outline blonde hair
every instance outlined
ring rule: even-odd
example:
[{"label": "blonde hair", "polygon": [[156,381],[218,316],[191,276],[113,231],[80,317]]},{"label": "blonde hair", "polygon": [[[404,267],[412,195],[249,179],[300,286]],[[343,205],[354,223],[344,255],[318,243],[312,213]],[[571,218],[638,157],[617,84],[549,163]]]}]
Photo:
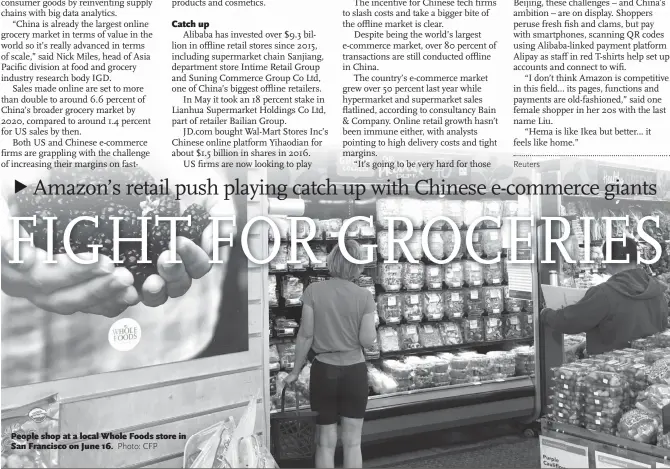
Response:
[{"label": "blonde hair", "polygon": [[[339,243],[332,250],[328,256],[327,263],[331,276],[347,280],[354,280],[360,276],[363,270],[363,265],[355,264],[346,259],[341,251]],[[344,247],[349,255],[356,259],[361,260],[362,250],[359,244],[355,241],[351,240],[346,240],[344,246]]]}]

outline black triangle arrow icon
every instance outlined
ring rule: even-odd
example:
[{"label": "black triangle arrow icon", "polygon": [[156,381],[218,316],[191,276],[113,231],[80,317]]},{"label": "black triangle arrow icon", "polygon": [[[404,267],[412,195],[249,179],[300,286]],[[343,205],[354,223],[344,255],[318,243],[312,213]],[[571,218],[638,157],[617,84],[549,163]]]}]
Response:
[{"label": "black triangle arrow icon", "polygon": [[15,181],[15,193],[17,193],[26,188],[27,186],[20,182],[16,180]]}]

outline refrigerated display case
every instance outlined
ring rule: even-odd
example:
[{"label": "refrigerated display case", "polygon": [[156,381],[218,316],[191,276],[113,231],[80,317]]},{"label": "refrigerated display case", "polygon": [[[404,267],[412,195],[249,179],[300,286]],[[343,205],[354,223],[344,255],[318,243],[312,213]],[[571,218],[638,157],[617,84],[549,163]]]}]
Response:
[{"label": "refrigerated display case", "polygon": [[[375,218],[373,228],[362,222],[347,231],[347,237],[365,244],[378,244],[374,260],[366,268],[358,284],[374,293],[378,308],[378,346],[365,352],[369,367],[370,393],[363,438],[364,442],[487,422],[516,420],[528,425],[539,416],[535,358],[537,271],[532,264],[508,266],[504,259],[510,234],[505,222],[500,229],[485,223],[478,226],[473,237],[475,252],[485,258],[503,250],[501,264],[486,265],[476,263],[466,252],[445,266],[430,259],[443,260],[452,250],[455,233],[437,222],[428,233],[429,256],[424,254],[419,238],[413,236],[408,242],[409,253],[421,263],[409,263],[401,251],[400,264],[383,264],[389,254],[383,246],[388,229],[385,216],[405,216],[416,232],[420,232],[429,220],[441,214],[459,223],[459,237],[478,216],[533,216],[532,199],[468,196],[426,196],[430,183],[486,184],[520,181],[531,182],[534,176],[530,170],[518,171],[487,155],[491,167],[486,169],[467,168],[390,174],[388,169],[370,174],[350,174],[334,159],[325,158],[326,166],[303,174],[276,175],[291,184],[326,180],[333,185],[385,183],[392,176],[407,189],[401,196],[378,196],[368,192],[358,200],[341,194],[324,197],[304,197],[305,215],[315,220],[318,237],[309,244],[319,259],[317,264],[300,262],[293,265],[281,259],[270,264],[270,321],[268,328],[274,361],[270,390],[277,406],[284,375],[292,366],[292,338],[297,333],[301,313],[300,294],[309,283],[327,279],[328,271],[323,259],[337,242],[335,234],[345,220],[358,216]],[[287,404],[308,398],[308,374],[303,370],[297,387],[298,399],[287,390]],[[292,235],[289,229],[279,233],[283,243],[288,243]],[[449,155],[443,159],[470,161],[472,157]],[[422,155],[410,155],[414,161],[421,161]],[[436,156],[424,156],[433,162]]]},{"label": "refrigerated display case", "polygon": [[[538,360],[542,410],[542,459],[568,467],[583,467],[584,459],[576,466],[575,456],[578,452],[591,467],[667,467],[670,459],[668,415],[670,400],[670,379],[664,359],[670,356],[668,345],[669,331],[635,341],[626,349],[591,357],[574,336],[565,336],[543,324],[538,338]],[[670,176],[667,172],[616,165],[602,161],[557,159],[543,164],[540,180],[545,183],[582,184],[616,184],[625,181],[631,184],[656,183],[656,196],[618,195],[611,201],[602,197],[571,197],[549,196],[539,197],[537,205],[541,217],[561,216],[569,221],[571,231],[578,238],[570,255],[576,259],[583,259],[585,249],[591,249],[593,263],[568,263],[555,246],[552,252],[553,263],[540,264],[540,309],[554,300],[556,288],[567,292],[584,291],[594,284],[606,280],[600,265],[602,254],[599,250],[604,236],[603,217],[629,216],[632,221],[631,225],[614,225],[614,236],[629,235],[640,241],[640,255],[649,259],[651,254],[649,245],[640,239],[637,223],[643,216],[659,216],[659,226],[643,225],[643,230],[661,245],[663,252],[658,263],[644,267],[658,280],[667,285],[670,256],[670,193],[667,188]],[[544,243],[547,227],[539,226],[537,231],[538,251]],[[552,236],[555,240],[561,233],[560,225],[550,227]],[[592,217],[590,229],[584,229],[583,217]]]}]

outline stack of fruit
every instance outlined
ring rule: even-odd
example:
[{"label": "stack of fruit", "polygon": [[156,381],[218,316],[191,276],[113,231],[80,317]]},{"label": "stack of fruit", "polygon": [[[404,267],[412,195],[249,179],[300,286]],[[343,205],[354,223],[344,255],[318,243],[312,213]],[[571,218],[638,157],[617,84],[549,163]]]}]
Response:
[{"label": "stack of fruit", "polygon": [[[98,217],[97,228],[92,221],[79,221],[70,233],[70,246],[75,254],[93,252],[92,246],[99,246],[99,254],[113,258],[113,236],[114,218],[121,218],[119,225],[119,238],[140,238],[143,234],[143,217],[147,217],[147,263],[142,262],[141,242],[120,242],[119,262],[133,274],[136,287],[140,288],[148,277],[157,273],[157,262],[160,255],[170,247],[171,231],[169,222],[157,222],[155,217],[190,217],[190,221],[178,221],[177,226],[177,235],[187,238],[200,245],[202,235],[209,222],[209,214],[205,208],[195,203],[181,212],[179,203],[174,194],[137,195],[137,188],[156,187],[153,177],[141,168],[126,169],[109,167],[101,169],[55,169],[50,172],[50,179],[29,186],[15,195],[13,202],[15,215],[26,217],[36,216],[35,223],[25,219],[21,223],[28,233],[32,234],[35,247],[58,254],[65,254],[65,229],[71,221],[81,216]],[[54,218],[52,241],[50,245],[48,227],[50,218]],[[78,195],[49,195],[55,193],[74,193]],[[114,193],[113,187],[120,189],[120,194]],[[80,191],[90,194],[79,195]]]}]

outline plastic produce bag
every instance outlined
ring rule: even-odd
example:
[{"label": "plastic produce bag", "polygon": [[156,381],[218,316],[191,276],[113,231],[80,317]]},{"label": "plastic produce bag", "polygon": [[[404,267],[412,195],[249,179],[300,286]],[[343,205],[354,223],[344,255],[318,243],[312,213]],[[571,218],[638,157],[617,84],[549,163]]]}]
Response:
[{"label": "plastic produce bag", "polygon": [[665,358],[655,362],[649,369],[647,376],[650,383],[655,384],[670,384],[670,358]]},{"label": "plastic produce bag", "polygon": [[417,322],[421,322],[424,314],[424,304],[421,292],[412,292],[410,293],[406,293],[402,295],[403,303],[403,316],[406,322],[410,323]]},{"label": "plastic produce bag", "polygon": [[492,351],[487,353],[487,357],[489,358],[494,380],[495,379],[501,379],[514,376],[515,372],[515,356],[514,352],[508,351]]},{"label": "plastic produce bag", "polygon": [[670,432],[665,434],[658,437],[658,446],[662,448],[669,449],[670,449]]},{"label": "plastic produce bag", "polygon": [[409,291],[417,291],[423,289],[424,283],[425,268],[424,264],[419,262],[420,263],[402,263],[402,286]]},{"label": "plastic produce bag", "polygon": [[636,405],[638,409],[651,413],[656,413],[661,414],[663,407],[670,405],[670,385],[654,384],[638,395]]},{"label": "plastic produce bag", "polygon": [[275,275],[268,275],[268,285],[269,307],[276,307],[279,305],[277,291],[277,279]]},{"label": "plastic produce bag", "polygon": [[225,462],[225,455],[232,439],[235,428],[235,422],[232,417],[228,417],[225,421],[214,425],[191,436],[185,445],[183,467],[186,468],[197,468],[232,467]]},{"label": "plastic produce bag", "polygon": [[[63,442],[42,437],[49,435],[60,435],[59,411],[59,396],[55,394],[42,399],[29,403],[23,406],[2,411],[1,423],[2,427],[2,467],[17,468],[49,468],[58,467],[59,459],[58,449],[37,450],[29,448],[29,444],[42,445],[59,444]],[[35,439],[26,440],[26,435],[36,435]]]},{"label": "plastic produce bag", "polygon": [[380,355],[381,351],[379,345],[378,340],[375,340],[375,341],[371,347],[365,348],[364,349],[364,356],[366,360],[375,360],[380,358]]},{"label": "plastic produce bag", "polygon": [[514,349],[516,356],[516,376],[531,376],[535,374],[535,352],[534,348],[527,346],[522,346]]},{"label": "plastic produce bag", "polygon": [[525,338],[534,337],[534,325],[533,312],[524,313],[526,312],[520,314],[520,318],[522,325],[523,337]]},{"label": "plastic produce bag", "polygon": [[469,318],[463,321],[463,327],[464,343],[473,343],[484,342],[485,339],[484,334],[484,326],[482,318]]},{"label": "plastic produce bag", "polygon": [[656,443],[659,430],[662,426],[659,416],[642,411],[638,409],[634,409],[623,415],[618,425],[618,436],[641,443],[654,444]]},{"label": "plastic produce bag", "polygon": [[502,318],[498,316],[489,316],[484,318],[485,330],[485,340],[489,342],[499,341],[503,340],[503,331]]},{"label": "plastic produce bag", "polygon": [[406,380],[411,379],[414,370],[412,366],[409,364],[399,360],[383,360],[382,365],[382,370],[393,378],[397,380]]},{"label": "plastic produce bag", "polygon": [[291,371],[295,364],[296,353],[295,348],[295,343],[292,342],[288,343],[278,344],[277,348],[280,359],[281,370],[282,369],[286,371]]},{"label": "plastic produce bag", "polygon": [[289,319],[282,317],[277,317],[275,320],[274,329],[275,337],[292,337],[296,335],[298,331],[299,325],[295,320]]},{"label": "plastic produce bag", "polygon": [[[287,217],[270,217],[277,227],[280,237],[279,239],[284,241],[288,240],[289,231],[290,227],[290,223]],[[274,241],[274,233],[272,229],[268,229],[268,237],[269,241]]]},{"label": "plastic produce bag", "polygon": [[499,262],[492,264],[484,264],[483,269],[483,278],[485,283],[490,286],[499,286],[503,283],[504,277],[503,270],[503,266],[501,262]]},{"label": "plastic produce bag", "polygon": [[483,285],[483,281],[484,279],[482,265],[474,261],[464,261],[463,264],[464,278],[464,282],[470,287],[478,287]]},{"label": "plastic produce bag", "polygon": [[508,285],[503,287],[505,302],[505,311],[512,313],[513,312],[521,312],[523,309],[524,301],[521,299],[511,298]]},{"label": "plastic produce bag", "polygon": [[287,245],[281,244],[279,250],[277,254],[269,263],[269,272],[283,272],[287,271],[288,267],[289,254]]},{"label": "plastic produce bag", "polygon": [[498,315],[502,313],[504,309],[504,302],[503,295],[504,295],[502,287],[484,287],[482,290],[484,305],[484,311],[490,315]]},{"label": "plastic produce bag", "polygon": [[[379,255],[384,261],[390,259],[389,246],[389,235],[388,231],[379,231],[377,234],[377,247]],[[399,244],[395,243],[393,247],[394,250],[393,253],[394,260],[399,260],[403,253]],[[394,238],[398,239],[402,234],[396,233]]]},{"label": "plastic produce bag", "polygon": [[395,292],[400,291],[402,287],[403,271],[403,267],[401,263],[392,264],[380,263],[377,270],[378,282],[386,292]]},{"label": "plastic produce bag", "polygon": [[328,254],[327,250],[325,246],[321,244],[316,244],[318,245],[311,246],[314,256],[317,261],[316,263],[311,263],[311,268],[315,270],[328,270],[327,262],[327,258]]},{"label": "plastic produce bag", "polygon": [[455,250],[456,239],[460,239],[460,243],[459,248],[453,260],[459,260],[463,258],[466,251],[465,231],[460,231],[454,232],[450,229],[447,231],[440,232],[443,240],[444,258],[449,258]]},{"label": "plastic produce bag", "polygon": [[396,381],[391,376],[368,364],[368,384],[376,394],[380,394],[380,395],[393,393],[397,391],[398,385]]},{"label": "plastic produce bag", "polygon": [[[482,230],[475,230],[472,234],[472,250],[477,256],[482,257],[484,256],[484,249],[482,241],[483,241]],[[466,248],[466,253],[471,256],[471,251]]]},{"label": "plastic produce bag", "polygon": [[501,253],[502,249],[502,236],[500,230],[495,229],[482,230],[482,238],[481,242],[484,255],[490,259],[494,259]]},{"label": "plastic produce bag", "polygon": [[392,325],[400,323],[402,318],[403,304],[403,299],[401,294],[383,294],[378,296],[377,301],[378,314],[382,323]]},{"label": "plastic produce bag", "polygon": [[289,275],[285,275],[282,279],[282,297],[284,298],[286,306],[298,306],[302,304],[301,298],[303,293],[303,289],[304,287],[302,282],[299,278]]},{"label": "plastic produce bag", "polygon": [[326,220],[319,220],[319,224],[321,228],[321,230],[325,235],[326,239],[337,239],[341,230],[343,226],[343,219],[328,219]]},{"label": "plastic produce bag", "polygon": [[287,261],[289,271],[303,271],[308,269],[310,265],[310,259],[305,248],[301,245],[298,245],[296,251],[296,258],[298,262],[293,263],[288,260]]},{"label": "plastic produce bag", "polygon": [[401,350],[409,350],[420,349],[421,345],[419,340],[418,325],[416,324],[404,324],[400,326],[400,346]]},{"label": "plastic produce bag", "polygon": [[481,288],[471,288],[466,290],[465,291],[465,308],[467,312],[468,318],[474,318],[479,317],[483,315],[485,311],[484,306],[484,300],[482,294]]},{"label": "plastic produce bag", "polygon": [[505,340],[518,340],[524,338],[524,332],[522,323],[519,313],[510,313],[503,316],[503,332]]},{"label": "plastic produce bag", "polygon": [[269,371],[277,371],[281,368],[280,361],[279,353],[276,345],[270,345],[269,354]]},{"label": "plastic produce bag", "polygon": [[439,324],[439,328],[442,341],[445,346],[458,345],[463,344],[463,335],[461,327],[459,323],[453,322],[444,322]]},{"label": "plastic produce bag", "polygon": [[410,238],[406,243],[407,248],[409,252],[414,260],[418,260],[422,259],[424,255],[422,243],[422,235],[421,231],[414,231]]},{"label": "plastic produce bag", "polygon": [[444,292],[444,304],[445,316],[449,319],[460,319],[464,317],[465,309],[465,297],[468,291],[460,290],[458,291],[448,291]]},{"label": "plastic produce bag", "polygon": [[424,274],[426,287],[430,290],[442,290],[443,282],[443,275],[444,275],[442,266],[436,265],[426,265]]},{"label": "plastic produce bag", "polygon": [[309,233],[309,225],[307,221],[301,220],[297,220],[295,231],[296,232],[292,232],[290,226],[291,226],[289,221],[289,237],[292,239],[305,239]]},{"label": "plastic produce bag", "polygon": [[442,292],[433,292],[429,291],[424,293],[423,292],[424,298],[424,316],[427,321],[439,321],[443,319],[444,315],[444,305]]},{"label": "plastic produce bag", "polygon": [[445,259],[445,255],[444,240],[441,232],[435,231],[431,231],[428,235],[428,246],[430,254],[436,259],[440,260]]},{"label": "plastic produce bag", "polygon": [[444,267],[444,278],[445,282],[449,288],[460,288],[463,286],[465,279],[465,274],[462,262],[451,262]]},{"label": "plastic produce bag", "polygon": [[439,347],[443,345],[440,334],[438,325],[428,324],[423,324],[419,326],[419,341],[422,348],[432,348]]},{"label": "plastic produce bag", "polygon": [[400,351],[400,339],[398,331],[396,328],[387,326],[381,326],[378,330],[378,342],[382,353],[387,353],[396,352]]}]

